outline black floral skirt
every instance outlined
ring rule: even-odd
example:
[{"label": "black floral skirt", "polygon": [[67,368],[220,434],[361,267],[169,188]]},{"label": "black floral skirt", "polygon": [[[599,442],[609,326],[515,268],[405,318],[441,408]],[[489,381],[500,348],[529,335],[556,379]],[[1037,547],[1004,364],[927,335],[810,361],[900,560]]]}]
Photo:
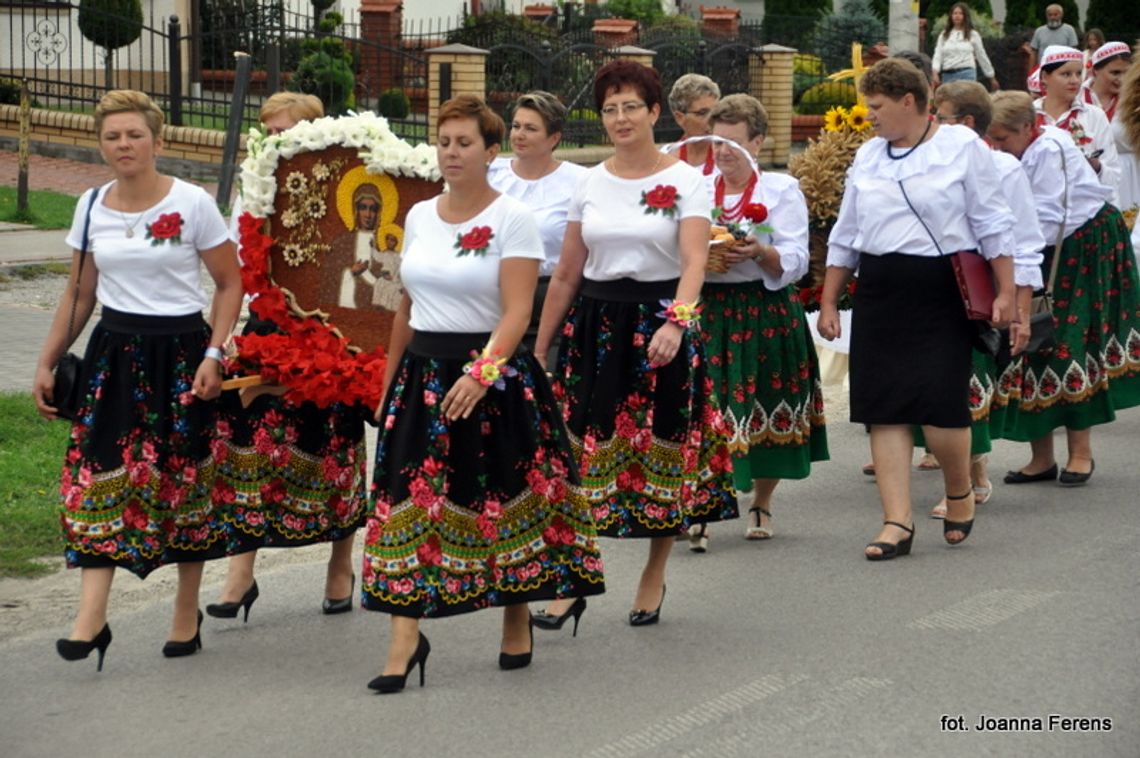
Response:
[{"label": "black floral skirt", "polygon": [[708,378],[703,345],[697,332],[686,331],[675,359],[665,366],[650,368],[647,353],[652,336],[663,324],[661,299],[672,300],[677,282],[642,282],[626,279],[610,282],[586,281],[564,324],[554,387],[555,397],[560,400],[582,480],[581,489],[592,508],[599,534],[616,537],[658,537],[676,534],[688,525],[738,517],[732,481],[732,460],[728,445],[730,434],[714,401],[712,381]]},{"label": "black floral skirt", "polygon": [[[228,529],[228,552],[235,554],[266,547],[292,547],[347,538],[362,526],[367,515],[365,425],[369,410],[337,403],[325,409],[308,402],[297,404],[286,397],[262,395],[243,408],[237,391],[224,393],[219,406],[218,439],[215,448],[219,480],[214,490],[216,514]],[[269,333],[275,328],[271,322],[252,320],[244,332]]]},{"label": "black floral skirt", "polygon": [[440,617],[509,604],[603,593],[603,568],[590,511],[575,485],[577,478],[569,443],[545,375],[532,355],[522,346],[507,364],[518,373],[505,379],[503,389],[490,388],[469,418],[448,421],[440,410],[444,397],[462,374],[471,352],[485,346],[490,335],[416,332],[407,348],[384,401],[372,491],[374,510],[367,523],[363,573],[363,607],[402,616]]},{"label": "black floral skirt", "polygon": [[105,307],[88,343],[81,380],[87,389],[74,425],[61,477],[62,521],[68,567],[122,567],[142,577],[163,564],[211,559],[225,555],[226,531],[212,510],[211,491],[216,477],[211,450],[214,435],[216,402],[199,400],[191,394],[194,377],[208,343],[209,330],[199,313],[174,317],[127,314]]}]

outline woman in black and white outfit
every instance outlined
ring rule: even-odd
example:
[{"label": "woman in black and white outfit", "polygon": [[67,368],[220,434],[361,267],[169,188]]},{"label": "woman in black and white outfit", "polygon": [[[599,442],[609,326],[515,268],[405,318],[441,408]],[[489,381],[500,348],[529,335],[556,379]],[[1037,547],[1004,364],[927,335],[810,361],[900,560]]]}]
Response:
[{"label": "woman in black and white outfit", "polygon": [[909,482],[913,440],[910,425],[922,425],[927,444],[941,463],[948,501],[943,535],[951,545],[965,541],[973,525],[974,503],[969,466],[971,418],[968,397],[974,329],[967,318],[948,253],[976,249],[991,262],[999,286],[992,321],[1007,323],[1014,309],[1013,216],[1002,194],[1001,183],[988,147],[968,128],[941,127],[928,114],[928,85],[922,73],[908,62],[889,58],[874,65],[860,84],[877,136],[860,148],[850,170],[839,216],[831,234],[819,325],[820,334],[830,340],[839,335],[838,297],[857,267],[860,273],[853,311],[851,363],[851,420],[871,425],[871,449],[884,512],[884,526],[864,554],[870,560],[885,560],[909,553],[914,533]]}]

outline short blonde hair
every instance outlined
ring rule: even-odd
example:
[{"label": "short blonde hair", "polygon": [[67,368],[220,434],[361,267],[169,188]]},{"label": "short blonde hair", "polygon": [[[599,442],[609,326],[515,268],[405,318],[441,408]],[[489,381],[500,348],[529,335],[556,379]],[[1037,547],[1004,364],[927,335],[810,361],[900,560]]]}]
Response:
[{"label": "short blonde hair", "polygon": [[259,121],[264,122],[283,112],[287,114],[294,121],[313,120],[324,116],[324,109],[322,101],[314,95],[297,92],[278,92],[266,99],[260,108]]},{"label": "short blonde hair", "polygon": [[1033,99],[1027,92],[1004,90],[993,95],[992,99],[993,115],[991,125],[996,125],[1014,131],[1020,130],[1023,126],[1034,124],[1036,120],[1036,112]]},{"label": "short blonde hair", "polygon": [[688,110],[692,103],[699,98],[709,96],[719,100],[721,94],[720,89],[716,82],[710,78],[701,74],[689,73],[678,78],[671,89],[668,98],[668,103],[671,110],[683,112]]},{"label": "short blonde hair", "polygon": [[123,113],[137,113],[143,117],[148,128],[156,139],[161,137],[164,123],[164,115],[162,111],[147,94],[134,90],[113,90],[106,93],[100,100],[96,107],[94,115],[96,133],[101,134],[103,122],[107,116]]},{"label": "short blonde hair", "polygon": [[758,136],[766,136],[768,129],[768,114],[760,101],[750,95],[741,93],[726,96],[714,105],[709,116],[709,123],[710,127],[720,123],[732,125],[743,123],[747,126],[749,139],[753,139]]}]

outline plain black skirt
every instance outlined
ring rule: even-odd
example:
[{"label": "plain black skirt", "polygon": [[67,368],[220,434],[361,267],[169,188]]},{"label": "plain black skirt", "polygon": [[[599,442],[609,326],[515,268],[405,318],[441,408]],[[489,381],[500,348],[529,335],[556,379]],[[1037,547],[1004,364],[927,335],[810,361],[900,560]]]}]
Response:
[{"label": "plain black skirt", "polygon": [[868,424],[923,424],[946,428],[970,427],[969,389],[974,328],[968,319],[949,257],[924,257],[892,253],[883,256],[865,255],[860,257],[859,284],[854,297],[850,360],[851,421]]}]

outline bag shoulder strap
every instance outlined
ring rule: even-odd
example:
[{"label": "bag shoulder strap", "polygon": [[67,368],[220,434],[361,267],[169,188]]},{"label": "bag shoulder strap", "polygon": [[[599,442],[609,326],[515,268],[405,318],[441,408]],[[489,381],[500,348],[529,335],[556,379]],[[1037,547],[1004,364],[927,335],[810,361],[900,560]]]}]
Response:
[{"label": "bag shoulder strap", "polygon": [[905,201],[908,207],[919,221],[931,239],[940,256],[944,255],[940,245],[929,227],[911,202],[902,181],[897,181]]},{"label": "bag shoulder strap", "polygon": [[89,233],[92,210],[101,189],[100,185],[92,188],[90,200],[86,209],[80,252],[79,265],[68,323],[67,336],[67,345],[69,348],[73,340],[74,323],[80,284],[86,256],[89,246]]}]

